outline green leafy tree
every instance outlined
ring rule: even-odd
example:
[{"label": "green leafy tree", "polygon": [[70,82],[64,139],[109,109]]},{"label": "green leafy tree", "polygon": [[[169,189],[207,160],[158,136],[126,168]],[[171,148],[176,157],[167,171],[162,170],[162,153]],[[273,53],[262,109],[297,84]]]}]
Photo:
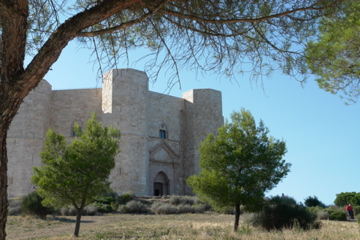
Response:
[{"label": "green leafy tree", "polygon": [[[7,217],[7,165],[8,161],[6,143],[8,129],[21,104],[30,91],[36,87],[60,56],[64,48],[72,41],[76,39],[81,46],[88,47],[93,51],[94,60],[99,63],[99,75],[111,68],[116,68],[119,61],[126,61],[130,49],[147,48],[149,52],[146,70],[154,80],[159,71],[169,69],[174,73],[168,85],[172,86],[179,80],[177,76],[181,66],[229,76],[251,68],[254,76],[261,74],[267,74],[274,69],[282,68],[285,73],[290,74],[305,71],[301,53],[293,45],[304,44],[308,36],[314,32],[315,24],[318,18],[331,13],[342,0],[275,0],[259,1],[247,0],[237,1],[229,0],[225,1],[199,0],[190,1],[178,0],[44,0],[0,0],[0,180],[0,240],[6,239],[5,229]],[[25,65],[25,55],[29,63]]]},{"label": "green leafy tree", "polygon": [[81,217],[84,207],[90,203],[92,198],[109,190],[108,176],[115,165],[115,157],[119,152],[120,131],[111,127],[105,127],[99,122],[95,120],[95,114],[93,114],[91,119],[87,122],[85,131],[81,132],[79,126],[74,126],[78,137],[69,145],[63,135],[57,134],[51,129],[47,132],[44,149],[40,154],[42,160],[43,166],[34,168],[34,174],[31,181],[39,187],[38,192],[40,196],[44,198],[42,204],[52,206],[58,208],[68,205],[74,206],[77,212],[74,236],[78,236],[80,227]]},{"label": "green leafy tree", "polygon": [[238,229],[240,214],[240,206],[243,206],[250,210],[258,209],[263,201],[265,192],[271,189],[285,177],[289,171],[291,165],[284,160],[283,156],[286,152],[286,146],[284,141],[277,140],[268,135],[269,131],[264,125],[262,121],[257,126],[253,117],[250,112],[243,109],[239,112],[233,112],[231,115],[231,123],[227,121],[224,126],[218,129],[218,137],[210,134],[202,143],[199,149],[201,158],[200,163],[201,171],[199,175],[190,177],[187,181],[188,184],[198,196],[202,200],[217,208],[231,206],[235,208],[235,216],[234,231]]},{"label": "green leafy tree", "polygon": [[356,192],[342,192],[338,194],[336,194],[336,198],[334,202],[336,206],[344,206],[349,204],[352,203],[351,200],[354,196],[355,198]]},{"label": "green leafy tree", "polygon": [[343,1],[341,7],[331,15],[323,18],[320,22],[318,32],[317,39],[309,43],[306,50],[306,57],[308,66],[312,73],[316,75],[318,84],[321,88],[331,93],[340,93],[340,96],[346,98],[348,102],[355,102],[360,96],[360,34],[360,5],[360,1]]},{"label": "green leafy tree", "polygon": [[350,203],[354,205],[360,205],[360,193],[356,193],[354,197],[351,198]]},{"label": "green leafy tree", "polygon": [[324,208],[326,207],[324,203],[323,203],[315,196],[310,196],[305,199],[304,200],[305,206],[310,207],[314,207],[318,206]]}]

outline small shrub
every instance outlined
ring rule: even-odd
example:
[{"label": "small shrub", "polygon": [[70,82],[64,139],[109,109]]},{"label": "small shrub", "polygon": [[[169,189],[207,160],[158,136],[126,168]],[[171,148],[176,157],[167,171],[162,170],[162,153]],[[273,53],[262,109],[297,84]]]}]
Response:
[{"label": "small shrub", "polygon": [[118,196],[117,193],[112,190],[110,190],[110,191],[104,194],[96,196],[93,200],[93,204],[97,207],[97,211],[103,213],[109,213],[117,210],[117,209],[119,205],[119,201],[120,201]]},{"label": "small shrub", "polygon": [[354,214],[354,216],[360,215],[360,207],[358,204],[357,206],[353,206]]},{"label": "small shrub", "polygon": [[317,218],[321,220],[328,220],[330,215],[327,211],[320,211],[318,212],[317,213]]},{"label": "small shrub", "polygon": [[62,207],[59,211],[62,216],[68,216],[68,207]]},{"label": "small shrub", "polygon": [[8,215],[11,216],[16,216],[21,215],[21,206],[17,207],[9,207],[8,210]]},{"label": "small shrub", "polygon": [[21,207],[21,206],[23,199],[20,197],[15,197],[17,198],[12,198],[8,199],[8,206],[11,207]]},{"label": "small shrub", "polygon": [[193,207],[195,211],[195,213],[203,213],[211,209],[211,207],[210,206],[206,204],[201,203],[199,204],[193,206]]},{"label": "small shrub", "polygon": [[173,205],[194,205],[198,203],[198,198],[194,196],[178,196],[174,195],[170,197],[169,203]]},{"label": "small shrub", "polygon": [[195,213],[195,209],[194,206],[186,204],[180,204],[182,205],[178,205],[177,208],[177,213],[181,214],[186,213]]},{"label": "small shrub", "polygon": [[313,207],[309,207],[307,208],[310,213],[311,211],[311,213],[316,215],[317,217],[317,219],[322,220],[328,220],[330,215],[330,212],[333,212],[333,210],[330,211],[321,207],[317,206]]},{"label": "small shrub", "polygon": [[23,197],[21,205],[21,211],[24,215],[25,214],[35,215],[41,218],[45,218],[47,214],[52,214],[54,210],[53,208],[46,207],[41,204],[43,203],[41,203],[43,199],[42,197],[38,195],[37,191],[32,191],[27,195]]},{"label": "small shrub", "polygon": [[11,198],[13,199],[9,199],[8,204],[8,214],[9,216],[13,216],[20,215],[21,214],[21,210],[22,198]]},{"label": "small shrub", "polygon": [[98,212],[101,213],[110,213],[114,211],[113,207],[111,206],[113,205],[105,204],[98,203],[94,205],[96,206]]},{"label": "small shrub", "polygon": [[86,206],[83,211],[83,215],[93,216],[97,214],[95,213],[99,212],[97,211],[97,207],[95,205],[91,204],[87,206]]},{"label": "small shrub", "polygon": [[307,208],[308,210],[309,211],[315,214],[316,214],[320,211],[324,209],[323,208],[316,206],[312,207],[309,207]]},{"label": "small shrub", "polygon": [[133,200],[129,202],[125,205],[122,205],[120,208],[120,212],[125,213],[148,213],[149,211],[149,210],[146,205],[139,201]]},{"label": "small shrub", "polygon": [[157,214],[176,214],[178,211],[177,207],[170,204],[171,203],[158,202],[154,202],[151,206],[151,211]]},{"label": "small shrub", "polygon": [[332,213],[338,210],[333,209],[335,208],[329,207],[322,210],[326,212],[329,214],[330,217],[331,213]]},{"label": "small shrub", "polygon": [[179,205],[180,204],[180,200],[181,196],[173,195],[172,195],[169,200],[169,203],[173,205]]},{"label": "small shrub", "polygon": [[76,211],[75,207],[71,206],[64,206],[66,207],[62,207],[60,210],[60,212],[62,216],[76,216],[77,214],[77,209]]},{"label": "small shrub", "polygon": [[355,218],[357,222],[359,225],[360,223],[360,214],[359,214],[358,215],[357,214]]},{"label": "small shrub", "polygon": [[[220,213],[234,215],[235,213],[235,207],[233,206],[226,206],[224,207],[218,207],[217,206],[216,211]],[[239,212],[242,213],[242,211]],[[241,207],[240,209],[242,209]]]},{"label": "small shrub", "polygon": [[258,219],[257,219],[258,217],[256,213],[246,213],[242,215],[240,216],[242,217],[240,217],[246,225],[254,225],[252,226],[258,225]]},{"label": "small shrub", "polygon": [[343,211],[335,211],[331,213],[329,217],[329,220],[344,221],[348,220],[347,219],[346,213]]},{"label": "small shrub", "polygon": [[132,200],[136,199],[135,198],[135,195],[128,193],[124,194],[119,197],[119,204],[126,204]]}]

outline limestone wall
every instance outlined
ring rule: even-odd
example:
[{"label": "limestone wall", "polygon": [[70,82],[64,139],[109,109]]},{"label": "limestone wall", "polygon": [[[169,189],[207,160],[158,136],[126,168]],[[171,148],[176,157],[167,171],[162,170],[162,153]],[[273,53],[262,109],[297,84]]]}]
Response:
[{"label": "limestone wall", "polygon": [[57,90],[52,92],[51,105],[51,127],[59,134],[69,137],[73,136],[73,126],[76,121],[84,129],[87,121],[91,116],[92,112],[96,113],[98,120],[101,120],[102,116],[101,105],[102,89],[77,89],[75,90]]},{"label": "limestone wall", "polygon": [[151,137],[159,137],[159,132],[161,124],[165,124],[167,134],[167,138],[174,140],[180,140],[180,134],[181,130],[180,121],[180,112],[182,105],[182,99],[166,95],[153,92],[149,92],[149,99],[147,108],[148,120],[148,135]]},{"label": "limestone wall", "polygon": [[[199,144],[204,140],[209,133],[216,134],[218,129],[223,125],[224,121],[222,114],[222,101],[221,92],[210,89],[194,89],[183,93],[184,102],[183,129],[184,129],[181,140],[184,151],[184,159],[183,163],[184,173],[184,179],[187,179],[189,176],[200,173],[200,169],[199,165],[200,155],[198,151]],[[190,194],[191,192],[189,188],[185,188],[185,193]]]},{"label": "limestone wall", "polygon": [[38,154],[41,150],[46,132],[50,125],[51,94],[51,86],[47,81],[43,81],[32,91],[31,91],[22,104],[10,127],[7,140],[8,157],[9,161],[8,166],[8,189],[9,197],[20,196],[28,193],[32,190],[31,177],[33,173],[33,166],[41,166],[41,160]]},{"label": "limestone wall", "polygon": [[[182,194],[183,184],[181,180],[182,172],[182,168],[181,163],[182,159],[180,145],[181,126],[180,113],[182,106],[182,99],[166,95],[153,92],[149,92],[149,98],[147,110],[148,116],[148,133],[150,141],[149,144],[150,158],[149,183],[149,193],[154,194],[154,185],[155,179],[159,173],[164,173],[167,177],[168,190],[167,194]],[[166,138],[164,139],[160,138],[159,133],[160,128],[164,128],[166,131]]]}]

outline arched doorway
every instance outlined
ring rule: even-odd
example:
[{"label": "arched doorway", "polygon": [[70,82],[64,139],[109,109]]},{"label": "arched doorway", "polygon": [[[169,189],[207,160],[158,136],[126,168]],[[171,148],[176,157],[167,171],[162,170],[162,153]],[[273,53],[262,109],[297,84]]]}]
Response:
[{"label": "arched doorway", "polygon": [[153,195],[156,196],[170,195],[169,194],[169,180],[167,176],[164,172],[159,172],[156,176],[154,180],[154,191]]}]

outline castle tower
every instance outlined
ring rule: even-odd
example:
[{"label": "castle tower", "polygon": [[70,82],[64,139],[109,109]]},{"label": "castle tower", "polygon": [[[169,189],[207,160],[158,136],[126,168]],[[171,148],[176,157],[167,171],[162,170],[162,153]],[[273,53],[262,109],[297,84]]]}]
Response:
[{"label": "castle tower", "polygon": [[[209,89],[194,89],[183,93],[184,104],[183,121],[183,133],[181,139],[184,159],[183,163],[184,173],[184,179],[186,179],[190,176],[200,172],[199,162],[200,156],[198,149],[200,143],[211,133],[215,135],[217,131],[224,123],[222,112],[222,97],[220,91]],[[191,189],[184,184],[185,188],[184,190],[185,194],[191,194]]]},{"label": "castle tower", "polygon": [[20,196],[30,192],[32,189],[31,178],[33,174],[33,166],[41,166],[41,160],[38,153],[41,151],[46,133],[50,125],[51,93],[51,85],[43,79],[35,89],[31,91],[22,104],[9,129],[7,141],[8,157],[9,161],[8,174],[8,186],[9,197]]},{"label": "castle tower", "polygon": [[103,98],[102,103],[104,125],[111,124],[115,127],[120,129],[121,133],[121,141],[120,146],[121,152],[116,158],[116,165],[110,176],[111,186],[117,193],[125,193],[129,192],[135,194],[148,195],[148,184],[149,162],[147,123],[146,109],[147,105],[148,81],[147,75],[143,72],[131,69],[117,69],[107,72],[103,77]]}]

